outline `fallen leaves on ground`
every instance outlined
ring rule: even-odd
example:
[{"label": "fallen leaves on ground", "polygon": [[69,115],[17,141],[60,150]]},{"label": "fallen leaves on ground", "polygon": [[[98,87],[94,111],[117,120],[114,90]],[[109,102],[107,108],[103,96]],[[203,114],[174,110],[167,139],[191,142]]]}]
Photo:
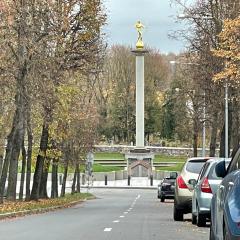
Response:
[{"label": "fallen leaves on ground", "polygon": [[62,206],[66,206],[66,207],[70,204],[74,202],[79,201],[86,199],[90,199],[93,198],[93,195],[88,193],[78,193],[74,194],[68,194],[64,197],[57,198],[53,199],[41,199],[37,201],[27,201],[29,202],[23,201],[10,201],[4,200],[4,204],[0,204],[0,214],[16,212],[29,210],[40,209],[55,207]]}]

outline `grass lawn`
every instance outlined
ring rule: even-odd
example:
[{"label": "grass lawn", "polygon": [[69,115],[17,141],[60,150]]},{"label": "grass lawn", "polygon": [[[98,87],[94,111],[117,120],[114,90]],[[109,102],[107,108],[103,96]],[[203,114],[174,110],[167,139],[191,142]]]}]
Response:
[{"label": "grass lawn", "polygon": [[107,153],[103,152],[105,153],[95,153],[94,156],[95,159],[102,159],[109,160],[120,159],[124,159],[124,154],[118,153],[113,152],[115,153]]},{"label": "grass lawn", "polygon": [[98,164],[94,164],[93,167],[93,172],[106,172],[117,171],[125,169],[123,167],[109,166],[105,166]]},{"label": "grass lawn", "polygon": [[154,163],[155,162],[184,162],[188,159],[187,158],[186,156],[176,156],[160,155],[159,154],[155,155]]},{"label": "grass lawn", "polygon": [[160,167],[156,167],[156,170],[167,171],[181,171],[182,168],[184,163],[179,163],[174,166]]},{"label": "grass lawn", "polygon": [[6,201],[0,205],[0,214],[16,212],[28,210],[44,209],[45,208],[63,206],[61,207],[68,206],[69,206],[70,203],[83,200],[86,199],[91,199],[95,197],[92,194],[88,193],[78,193],[74,194],[66,194],[65,197],[61,197],[53,199],[41,199],[38,201],[31,201],[27,202],[23,201],[14,201],[16,202]]}]

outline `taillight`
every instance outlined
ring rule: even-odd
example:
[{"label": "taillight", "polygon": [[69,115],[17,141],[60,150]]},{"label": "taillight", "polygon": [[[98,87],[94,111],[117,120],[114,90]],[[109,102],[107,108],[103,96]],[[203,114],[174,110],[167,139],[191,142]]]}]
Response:
[{"label": "taillight", "polygon": [[182,177],[183,176],[178,176],[177,179],[177,184],[179,188],[186,189],[188,188]]},{"label": "taillight", "polygon": [[212,193],[211,186],[210,188],[209,182],[207,177],[205,177],[201,185],[201,191],[207,193]]}]

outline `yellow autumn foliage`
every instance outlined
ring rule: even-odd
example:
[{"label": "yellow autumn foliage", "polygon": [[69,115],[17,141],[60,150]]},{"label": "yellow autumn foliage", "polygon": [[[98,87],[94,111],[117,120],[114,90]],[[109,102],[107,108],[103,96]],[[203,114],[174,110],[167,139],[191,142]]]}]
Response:
[{"label": "yellow autumn foliage", "polygon": [[232,20],[228,19],[224,21],[224,26],[223,30],[219,35],[219,47],[218,49],[213,51],[215,56],[216,56],[223,60],[224,66],[223,65],[223,70],[215,75],[214,78],[215,81],[223,80],[227,79],[232,85],[239,86],[240,82],[240,17],[237,18]]}]

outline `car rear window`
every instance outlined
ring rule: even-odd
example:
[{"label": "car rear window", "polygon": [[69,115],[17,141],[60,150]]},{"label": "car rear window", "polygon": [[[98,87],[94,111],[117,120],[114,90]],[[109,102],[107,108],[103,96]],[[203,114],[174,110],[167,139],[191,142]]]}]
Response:
[{"label": "car rear window", "polygon": [[200,161],[189,161],[186,166],[186,170],[192,173],[196,173],[199,174],[201,169],[206,161],[202,160]]}]

